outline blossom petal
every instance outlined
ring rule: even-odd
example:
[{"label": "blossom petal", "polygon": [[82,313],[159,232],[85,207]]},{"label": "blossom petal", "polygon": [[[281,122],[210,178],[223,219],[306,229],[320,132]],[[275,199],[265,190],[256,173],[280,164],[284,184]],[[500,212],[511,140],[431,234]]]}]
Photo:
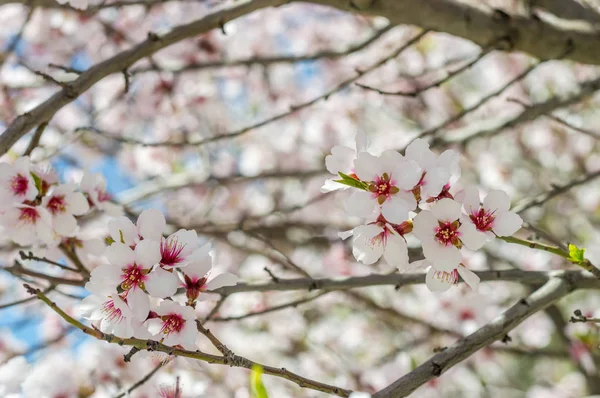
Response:
[{"label": "blossom petal", "polygon": [[346,230],[348,231],[344,231],[338,232],[338,236],[343,240],[347,239],[348,238],[353,235],[353,230]]},{"label": "blossom petal", "polygon": [[405,268],[408,264],[408,251],[406,242],[404,238],[394,233],[390,233],[388,236],[383,255],[386,261],[390,266],[400,268]]},{"label": "blossom petal", "polygon": [[511,211],[500,211],[495,214],[495,219],[492,225],[492,230],[499,236],[510,236],[517,232],[521,228],[523,221],[521,217],[517,214]]},{"label": "blossom petal", "polygon": [[441,271],[449,271],[457,267],[461,260],[460,250],[454,246],[446,246],[434,241],[422,242],[424,256],[431,262],[434,268]]},{"label": "blossom petal", "polygon": [[66,195],[66,200],[69,205],[69,212],[75,215],[81,215],[85,213],[89,210],[89,204],[87,200],[83,194],[79,192],[73,192]]},{"label": "blossom petal", "polygon": [[385,247],[382,237],[370,237],[365,234],[356,236],[353,242],[353,254],[357,261],[361,262],[366,265],[375,264],[383,254]]},{"label": "blossom petal", "polygon": [[436,156],[429,148],[429,144],[423,139],[418,138],[412,141],[410,145],[406,149],[405,154],[405,158],[410,160],[414,160],[422,169],[427,170],[435,165],[436,160]]},{"label": "blossom petal", "polygon": [[345,202],[346,209],[351,215],[364,218],[370,217],[375,211],[377,202],[373,198],[371,193],[363,191],[357,191],[350,195]]},{"label": "blossom petal", "polygon": [[459,229],[460,237],[461,242],[471,250],[479,250],[487,241],[487,237],[485,233],[480,231],[471,223],[466,223],[461,225]]},{"label": "blossom petal", "polygon": [[429,290],[433,292],[440,293],[448,290],[453,284],[449,274],[445,272],[436,270],[434,267],[430,267],[427,273],[426,278],[426,284]]},{"label": "blossom petal", "polygon": [[450,178],[451,174],[449,170],[441,167],[434,167],[427,171],[421,189],[421,194],[423,198],[435,197],[439,195],[443,188],[448,182]]},{"label": "blossom petal", "polygon": [[399,224],[408,219],[409,213],[412,209],[411,209],[409,204],[404,201],[400,198],[394,196],[384,202],[381,208],[382,213],[386,220],[390,222],[395,224]]},{"label": "blossom petal", "polygon": [[127,303],[131,309],[134,317],[141,321],[145,321],[148,316],[150,309],[150,304],[148,295],[138,288],[133,288],[128,291],[127,296]]},{"label": "blossom petal", "polygon": [[343,146],[334,146],[331,151],[331,155],[328,155],[325,159],[325,164],[328,171],[333,174],[337,176],[339,172],[346,174],[350,173],[353,167],[353,162],[356,157],[356,152],[350,148]]},{"label": "blossom petal", "polygon": [[148,239],[158,241],[162,238],[162,234],[166,226],[166,222],[163,213],[156,209],[149,209],[142,212],[138,218],[137,223],[138,230],[140,234],[144,239]]},{"label": "blossom petal", "polygon": [[349,186],[335,182],[333,178],[325,181],[323,185],[320,189],[321,194],[322,193],[326,193],[338,190],[341,190],[349,188]]},{"label": "blossom petal", "polygon": [[152,267],[161,260],[160,245],[159,241],[148,240],[144,239],[136,245],[135,252],[135,259],[136,263],[144,268],[148,269]]},{"label": "blossom petal", "polygon": [[135,261],[135,253],[130,247],[122,243],[116,242],[109,246],[106,250],[105,255],[108,261],[112,264],[121,268],[123,268],[134,263]]},{"label": "blossom petal", "polygon": [[423,174],[423,170],[419,166],[414,160],[408,160],[404,159],[402,163],[396,166],[392,174],[395,181],[397,187],[403,190],[412,190],[419,182]]},{"label": "blossom petal", "polygon": [[354,162],[354,169],[357,176],[363,181],[373,181],[376,177],[380,175],[379,159],[375,156],[367,152],[360,152]]},{"label": "blossom petal", "polygon": [[122,243],[129,245],[133,244],[137,241],[138,237],[137,230],[135,226],[127,217],[122,216],[113,219],[108,222],[108,228],[111,238],[117,242]]},{"label": "blossom petal", "polygon": [[433,241],[435,233],[436,228],[439,226],[438,221],[431,211],[424,210],[419,213],[413,220],[413,232],[416,237],[422,242],[429,241]]},{"label": "blossom petal", "polygon": [[461,277],[467,284],[472,290],[477,290],[480,282],[480,278],[474,273],[472,271],[461,265],[457,268],[459,274]]},{"label": "blossom petal", "polygon": [[463,208],[466,213],[470,215],[474,212],[479,210],[481,206],[479,191],[477,187],[470,184],[461,191],[454,196],[456,201],[462,204]]},{"label": "blossom petal", "polygon": [[369,146],[369,141],[367,136],[365,132],[360,131],[356,134],[355,138],[356,152],[358,153],[367,151]]},{"label": "blossom petal", "polygon": [[144,283],[145,288],[152,297],[165,298],[173,296],[176,292],[180,284],[179,279],[175,273],[166,271],[160,267],[158,267],[149,273]]},{"label": "blossom petal", "polygon": [[495,211],[505,211],[509,210],[510,206],[510,199],[507,193],[503,191],[499,190],[493,190],[488,193],[483,202],[483,206],[486,210]]},{"label": "blossom petal", "polygon": [[437,220],[445,222],[453,222],[459,219],[461,214],[461,205],[452,199],[446,198],[441,199],[431,207],[431,211]]},{"label": "blossom petal", "polygon": [[230,273],[225,272],[216,276],[209,281],[206,285],[207,290],[215,290],[221,287],[228,286],[233,286],[237,284],[238,280],[237,276]]}]

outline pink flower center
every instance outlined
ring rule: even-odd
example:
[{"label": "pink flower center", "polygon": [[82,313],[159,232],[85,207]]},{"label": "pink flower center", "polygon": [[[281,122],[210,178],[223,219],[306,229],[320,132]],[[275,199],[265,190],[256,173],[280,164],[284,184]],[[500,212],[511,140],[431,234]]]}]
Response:
[{"label": "pink flower center", "polygon": [[40,217],[40,215],[36,209],[27,207],[28,208],[22,208],[20,209],[20,213],[19,220],[25,223],[32,224],[36,224],[38,220]]},{"label": "pink flower center", "polygon": [[46,207],[49,211],[51,213],[54,215],[61,213],[64,213],[66,210],[66,205],[65,196],[63,195],[60,195],[56,196],[52,196],[48,202],[48,203]]},{"label": "pink flower center", "polygon": [[10,184],[12,190],[14,194],[15,195],[20,196],[24,196],[27,192],[29,184],[29,182],[27,178],[20,174],[18,174],[12,178]]},{"label": "pink flower center", "polygon": [[184,282],[183,286],[185,287],[186,291],[186,296],[191,303],[196,300],[201,292],[206,289],[206,285],[207,277],[197,278],[191,278],[187,275],[184,274]]},{"label": "pink flower center", "polygon": [[183,318],[180,314],[175,313],[171,313],[167,315],[162,317],[163,324],[160,332],[168,336],[172,333],[180,333],[186,321]]},{"label": "pink flower center", "polygon": [[145,270],[136,264],[132,264],[125,268],[121,276],[122,281],[121,287],[125,290],[129,290],[138,287],[143,288],[143,283],[146,278]]},{"label": "pink flower center", "polygon": [[111,200],[112,196],[104,190],[100,189],[96,189],[98,201],[101,202],[103,202]]},{"label": "pink flower center", "polygon": [[484,232],[491,231],[492,229],[493,223],[495,219],[494,210],[493,212],[487,211],[483,208],[480,208],[478,211],[474,212],[469,216],[471,220],[478,230]]},{"label": "pink flower center", "polygon": [[443,222],[439,221],[439,226],[435,230],[435,236],[436,240],[446,246],[456,246],[460,245],[459,234],[458,230],[459,224],[457,221],[453,222]]},{"label": "pink flower center", "polygon": [[184,260],[181,254],[184,248],[185,248],[185,244],[179,242],[176,237],[172,238],[164,239],[161,240],[160,249],[162,258],[161,259],[161,264],[167,266],[174,266]]},{"label": "pink flower center", "polygon": [[400,189],[395,186],[395,181],[390,179],[390,177],[386,172],[382,175],[377,177],[369,186],[369,190],[373,195],[374,199],[376,197],[380,204],[382,204],[394,194],[398,193]]},{"label": "pink flower center", "polygon": [[111,299],[103,304],[102,308],[102,312],[106,315],[106,318],[109,322],[114,323],[119,323],[123,320],[123,316],[121,310],[114,305],[114,301]]}]

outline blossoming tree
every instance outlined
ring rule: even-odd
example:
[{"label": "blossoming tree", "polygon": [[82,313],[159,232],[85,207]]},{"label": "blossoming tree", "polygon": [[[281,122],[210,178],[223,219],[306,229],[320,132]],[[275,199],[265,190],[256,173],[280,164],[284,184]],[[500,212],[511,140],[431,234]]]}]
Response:
[{"label": "blossoming tree", "polygon": [[0,0],[0,218],[2,258],[0,273],[0,397],[80,398],[129,397],[378,397],[576,397],[600,393],[600,315],[598,309],[600,282],[600,171],[598,113],[597,32],[600,10],[592,1],[488,2],[441,0],[408,1],[162,0]]}]

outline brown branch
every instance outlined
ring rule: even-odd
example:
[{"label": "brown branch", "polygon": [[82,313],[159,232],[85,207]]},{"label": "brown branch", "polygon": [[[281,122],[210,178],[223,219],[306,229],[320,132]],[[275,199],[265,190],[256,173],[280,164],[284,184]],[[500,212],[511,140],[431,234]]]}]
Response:
[{"label": "brown branch", "polygon": [[530,316],[547,307],[556,301],[570,293],[574,288],[569,282],[561,278],[551,278],[548,282],[528,297],[520,300],[501,315],[486,325],[470,335],[460,339],[454,344],[433,357],[412,371],[397,380],[387,387],[375,394],[373,398],[399,398],[408,396],[419,387],[442,374],[477,351],[501,339]]}]

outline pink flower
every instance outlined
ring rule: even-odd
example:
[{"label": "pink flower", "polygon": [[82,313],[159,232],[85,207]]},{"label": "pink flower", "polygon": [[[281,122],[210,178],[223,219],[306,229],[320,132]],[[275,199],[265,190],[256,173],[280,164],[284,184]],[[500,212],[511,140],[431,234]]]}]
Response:
[{"label": "pink flower", "polygon": [[138,217],[136,224],[133,224],[128,218],[123,216],[112,219],[108,224],[108,227],[111,238],[116,242],[124,243],[129,246],[135,246],[140,240],[152,240],[157,242],[161,242],[163,232],[166,226],[166,222],[163,214],[158,209],[149,209],[142,212]]},{"label": "pink flower", "polygon": [[106,179],[100,174],[92,174],[86,171],[80,183],[80,188],[82,192],[86,194],[90,205],[95,207],[104,212],[112,216],[119,216],[123,214],[123,209],[111,201],[112,197],[106,190]]},{"label": "pink flower", "polygon": [[30,164],[29,157],[20,157],[11,165],[7,163],[0,163],[0,208],[5,209],[15,205],[22,204],[23,202],[32,201],[37,197],[38,191],[35,186],[35,183],[30,172]]},{"label": "pink flower", "polygon": [[349,175],[354,174],[354,161],[359,153],[368,151],[368,141],[366,135],[360,132],[356,134],[355,141],[355,149],[344,146],[334,146],[331,151],[331,154],[325,158],[325,164],[328,171],[336,176],[332,179],[326,180],[321,189],[323,193],[341,189],[347,189],[348,186],[337,183],[333,180],[339,179],[339,172]]},{"label": "pink flower", "polygon": [[38,242],[40,240],[47,245],[51,245],[59,243],[54,234],[52,227],[52,218],[49,212],[42,207],[38,206],[37,207],[25,205],[19,205],[21,206],[9,208],[0,217],[0,224],[5,227],[6,234],[16,243],[23,246],[28,246]]},{"label": "pink flower", "polygon": [[189,350],[196,350],[195,340],[198,333],[196,323],[196,315],[194,309],[188,306],[183,306],[175,301],[163,300],[153,311],[152,317],[146,321],[149,332],[157,339],[170,346],[175,346],[179,345]]},{"label": "pink flower", "polygon": [[72,184],[65,184],[53,188],[51,192],[42,199],[42,204],[52,216],[54,230],[59,234],[65,236],[71,236],[76,232],[78,227],[76,218],[73,216],[83,215],[90,209],[87,201],[83,194],[75,191],[76,186]]}]

